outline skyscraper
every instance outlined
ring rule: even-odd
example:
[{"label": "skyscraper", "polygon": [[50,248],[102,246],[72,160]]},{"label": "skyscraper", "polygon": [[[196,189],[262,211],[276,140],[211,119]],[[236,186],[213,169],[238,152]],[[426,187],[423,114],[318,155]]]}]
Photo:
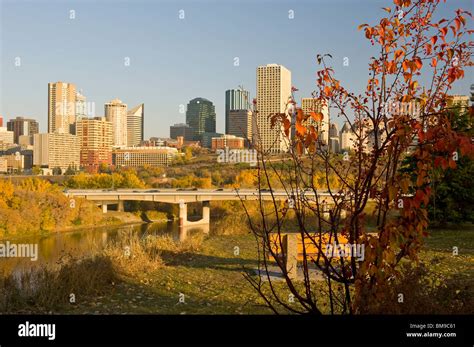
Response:
[{"label": "skyscraper", "polygon": [[201,140],[202,134],[206,132],[207,133],[215,133],[216,127],[216,118],[215,107],[212,102],[204,98],[199,97],[191,100],[187,105],[186,118],[186,122],[194,131],[194,140]]},{"label": "skyscraper", "polygon": [[17,117],[14,119],[12,119],[7,122],[7,128],[9,131],[13,131],[14,137],[14,143],[19,144],[19,137],[23,135],[31,135],[35,134],[39,132],[39,126],[37,121],[33,119],[28,119],[21,117]]},{"label": "skyscraper", "polygon": [[144,139],[144,104],[142,103],[128,111],[127,116],[127,140],[128,146],[139,146]]},{"label": "skyscraper", "polygon": [[127,146],[127,140],[128,136],[127,127],[127,105],[123,103],[120,99],[115,99],[105,104],[105,114],[106,120],[112,123],[113,131],[113,146]]},{"label": "skyscraper", "polygon": [[323,118],[318,124],[312,117],[308,118],[308,125],[319,126],[319,135],[321,139],[325,144],[329,144],[329,116],[327,104],[322,108],[320,103],[317,99],[311,98],[301,98],[301,108],[304,114],[309,116],[313,112],[317,113],[319,112],[323,114]]},{"label": "skyscraper", "polygon": [[76,122],[80,119],[85,117],[92,116],[94,115],[89,114],[87,107],[86,98],[86,97],[79,92],[77,92],[76,95]]},{"label": "skyscraper", "polygon": [[245,144],[248,146],[252,140],[253,115],[252,111],[245,109],[240,110],[230,110],[229,112],[228,131],[226,131],[227,134],[236,136],[237,137],[243,137],[245,140]]},{"label": "skyscraper", "polygon": [[51,133],[57,132],[64,133],[73,133],[76,113],[75,105],[76,99],[76,88],[73,83],[56,82],[54,83],[48,83],[48,132]]},{"label": "skyscraper", "polygon": [[273,153],[286,152],[290,144],[285,140],[282,127],[277,126],[271,127],[270,115],[285,112],[289,98],[291,95],[291,72],[282,65],[272,64],[257,67],[257,107],[258,113],[256,116],[256,125],[257,129],[254,129],[254,138],[261,150]]},{"label": "skyscraper", "polygon": [[229,115],[230,110],[239,110],[250,109],[250,105],[249,92],[245,90],[241,89],[230,89],[225,92],[225,133],[230,135],[229,121],[230,123]]},{"label": "skyscraper", "polygon": [[3,118],[0,114],[0,127],[3,127]]},{"label": "skyscraper", "polygon": [[79,138],[80,148],[80,165],[90,172],[96,172],[101,163],[112,165],[112,149],[113,137],[112,122],[106,121],[105,117],[96,117],[94,118],[82,118],[76,123],[77,137]]}]

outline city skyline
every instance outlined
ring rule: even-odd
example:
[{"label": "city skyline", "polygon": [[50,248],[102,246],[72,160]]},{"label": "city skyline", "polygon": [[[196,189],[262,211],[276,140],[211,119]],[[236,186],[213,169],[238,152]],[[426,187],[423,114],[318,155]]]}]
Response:
[{"label": "city skyline", "polygon": [[[47,114],[47,99],[46,84],[55,81],[64,81],[75,84],[78,90],[82,90],[88,102],[95,102],[96,116],[103,116],[100,111],[106,102],[118,98],[128,105],[147,104],[147,115],[145,137],[156,136],[167,137],[169,125],[185,122],[185,115],[181,106],[197,96],[208,99],[216,105],[217,132],[224,132],[225,104],[225,91],[242,85],[255,98],[256,80],[255,73],[258,66],[274,63],[287,67],[292,73],[292,84],[299,89],[297,100],[311,96],[318,67],[315,58],[317,53],[330,53],[333,57],[332,63],[338,76],[347,88],[359,92],[367,79],[367,59],[373,52],[362,32],[357,31],[357,25],[371,22],[371,18],[384,12],[369,1],[356,4],[344,2],[345,12],[340,11],[340,1],[311,3],[305,1],[276,3],[271,9],[263,1],[250,5],[230,1],[224,4],[184,2],[136,2],[134,7],[118,4],[112,7],[105,3],[41,2],[22,6],[22,2],[1,1],[2,21],[2,71],[0,99],[0,112],[7,120],[20,116],[36,119],[40,124],[40,132],[46,132]],[[111,22],[121,18],[140,18],[140,25],[122,27],[110,26]],[[470,4],[466,1],[459,0],[440,5],[446,13]],[[467,77],[452,90],[452,94],[468,94],[470,81]],[[240,35],[233,35],[236,26],[227,24],[245,20],[256,24],[239,28]],[[63,26],[56,39],[50,42],[51,31],[59,25]],[[331,19],[336,16],[341,19],[336,27]],[[42,56],[32,53],[42,46]],[[344,57],[349,58],[349,66],[342,65]],[[179,19],[180,9],[184,9],[184,19]],[[208,49],[198,49],[204,41]],[[20,66],[15,66],[16,58],[20,58]],[[102,53],[103,46],[111,47]],[[74,10],[74,20],[69,17]],[[211,22],[209,12],[213,13]],[[121,44],[112,45],[116,41]]]}]

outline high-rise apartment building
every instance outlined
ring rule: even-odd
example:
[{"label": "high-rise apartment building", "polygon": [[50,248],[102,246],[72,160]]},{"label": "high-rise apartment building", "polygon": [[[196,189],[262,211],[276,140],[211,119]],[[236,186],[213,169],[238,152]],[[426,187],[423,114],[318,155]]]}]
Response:
[{"label": "high-rise apartment building", "polygon": [[113,134],[112,123],[106,120],[105,117],[96,117],[94,118],[81,118],[76,124],[77,137],[78,137],[80,145],[80,165],[85,168],[88,172],[96,172],[101,164],[112,165],[112,156]]},{"label": "high-rise apartment building", "polygon": [[194,140],[201,140],[202,134],[205,133],[215,133],[216,129],[216,118],[215,107],[212,102],[204,98],[199,97],[191,100],[187,105],[186,118],[186,122],[194,131]]},{"label": "high-rise apartment building", "polygon": [[249,92],[245,90],[241,89],[230,89],[225,92],[225,133],[230,135],[230,122],[229,115],[231,110],[239,110],[250,109],[250,105]]},{"label": "high-rise apartment building", "polygon": [[247,146],[249,145],[252,140],[253,120],[253,114],[251,110],[245,109],[238,110],[230,110],[228,118],[228,129],[226,132],[227,134],[236,136],[237,137],[243,137]]},{"label": "high-rise apartment building", "polygon": [[12,119],[7,122],[7,128],[9,131],[13,131],[14,137],[14,143],[19,145],[19,137],[24,135],[26,136],[35,134],[39,132],[39,125],[37,121],[33,119],[28,119],[21,117],[17,117],[14,119]]},{"label": "high-rise apartment building", "polygon": [[283,126],[276,125],[272,128],[269,116],[279,113],[284,113],[287,107],[288,101],[291,95],[291,72],[282,65],[272,64],[257,67],[257,107],[258,113],[256,116],[256,129],[254,129],[254,138],[261,150],[273,153],[286,152],[289,147],[289,142],[284,138]]},{"label": "high-rise apartment building", "polygon": [[123,103],[120,99],[115,99],[105,104],[105,114],[106,120],[112,123],[113,129],[113,145],[118,147],[123,146],[127,146],[128,133],[127,130],[127,105]]},{"label": "high-rise apartment building", "polygon": [[144,139],[144,105],[143,103],[128,111],[127,118],[127,142],[128,146],[139,146]]},{"label": "high-rise apartment building", "polygon": [[76,88],[74,84],[62,82],[56,82],[54,83],[48,83],[48,132],[51,133],[57,132],[66,133],[73,133],[76,113]]},{"label": "high-rise apartment building", "polygon": [[[308,119],[307,121],[308,125],[318,126],[317,129],[319,129],[319,137],[325,144],[329,144],[329,114],[327,105],[322,106],[318,99],[311,98],[301,98],[301,108],[304,114],[310,116]],[[312,112],[321,113],[323,116],[322,121],[318,122],[309,115],[311,115]]]},{"label": "high-rise apartment building", "polygon": [[79,168],[80,164],[80,145],[79,138],[73,134],[55,132],[57,133],[51,133],[33,134],[33,151],[34,165],[40,167],[53,169],[57,168],[61,168],[63,172],[69,167],[75,168]]}]

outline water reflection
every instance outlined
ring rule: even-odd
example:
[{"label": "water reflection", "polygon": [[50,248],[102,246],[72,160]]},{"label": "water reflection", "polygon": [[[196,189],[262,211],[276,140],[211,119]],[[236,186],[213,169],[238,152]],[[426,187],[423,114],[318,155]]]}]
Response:
[{"label": "water reflection", "polygon": [[118,241],[123,237],[128,237],[130,233],[136,233],[143,238],[149,235],[167,235],[177,242],[182,242],[190,235],[196,233],[204,233],[208,234],[210,230],[209,225],[189,226],[180,228],[178,222],[169,222],[167,223],[156,223],[121,226],[106,226],[72,232],[52,234],[44,237],[40,237],[36,236],[13,241],[16,243],[38,244],[38,257],[37,261],[32,261],[28,258],[0,258],[0,272],[9,273],[13,272],[18,273],[37,267],[46,265],[50,267],[53,267],[62,262],[63,258],[74,257],[81,257],[91,255],[102,249],[110,242]]}]

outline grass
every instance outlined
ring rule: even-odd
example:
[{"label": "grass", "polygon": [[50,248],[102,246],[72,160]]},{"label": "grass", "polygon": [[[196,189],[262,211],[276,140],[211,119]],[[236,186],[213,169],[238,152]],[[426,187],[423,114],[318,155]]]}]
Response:
[{"label": "grass", "polygon": [[[243,232],[240,224],[237,234],[218,233],[210,237],[200,234],[192,234],[185,242],[178,244],[167,236],[151,237],[140,242],[131,236],[109,247],[106,251],[107,258],[97,258],[87,265],[69,265],[63,273],[68,273],[73,277],[81,276],[83,285],[71,285],[71,279],[56,275],[47,277],[52,284],[44,289],[61,293],[60,298],[53,300],[56,304],[50,311],[57,313],[102,314],[120,313],[125,314],[272,314],[270,310],[244,277],[244,273],[252,273],[257,267],[255,252],[255,241],[252,235]],[[406,270],[402,283],[393,289],[395,295],[398,289],[408,293],[406,305],[384,307],[384,313],[473,313],[473,298],[474,227],[461,230],[434,230],[426,241],[418,266]],[[76,303],[72,304],[64,300],[64,295],[72,290],[76,292]],[[52,299],[46,295],[44,299],[35,305],[26,305],[32,311]],[[19,309],[15,312],[25,312],[25,301],[13,301]],[[287,291],[280,282],[276,290],[284,296]],[[125,258],[124,249],[128,245],[133,256]],[[458,247],[459,255],[453,255],[452,246]],[[92,272],[89,276],[83,273],[84,268]]]}]

